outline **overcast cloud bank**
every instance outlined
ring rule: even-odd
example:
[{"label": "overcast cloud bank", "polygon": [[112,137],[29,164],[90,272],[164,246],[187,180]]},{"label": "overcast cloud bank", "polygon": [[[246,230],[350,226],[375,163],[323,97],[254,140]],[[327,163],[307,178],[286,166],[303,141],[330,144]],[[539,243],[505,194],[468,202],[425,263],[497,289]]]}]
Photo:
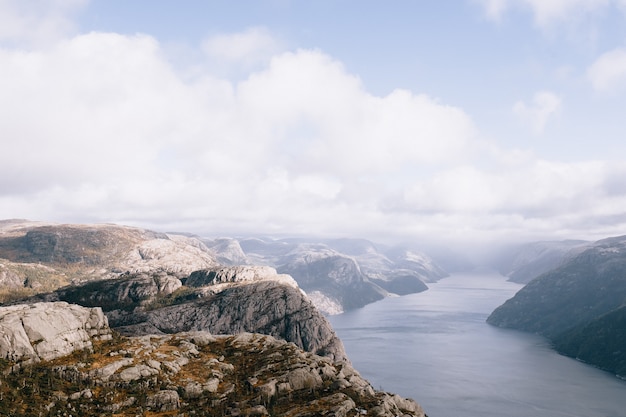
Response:
[{"label": "overcast cloud bank", "polygon": [[[204,57],[186,68],[172,61],[166,47],[150,34],[77,33],[70,17],[88,3],[83,1],[58,1],[41,15],[19,10],[15,1],[0,2],[0,16],[11,23],[0,34],[0,137],[4,138],[0,155],[0,217],[67,222],[113,222],[167,230],[189,231],[205,234],[245,234],[359,236],[377,239],[448,239],[465,242],[518,238],[597,238],[626,232],[626,170],[623,164],[607,160],[565,161],[545,159],[529,149],[509,148],[483,136],[467,110],[420,92],[398,89],[382,97],[374,94],[337,58],[317,49],[288,49],[269,29],[258,26],[205,39],[197,52]],[[557,92],[537,90],[510,106],[532,135],[540,135],[568,103]],[[601,55],[588,66],[589,84],[599,91],[626,79],[622,49]],[[540,24],[570,9],[563,2],[528,2]],[[488,16],[501,16],[512,2],[485,1]],[[224,67],[211,71],[219,61],[242,77],[225,77]],[[585,3],[587,8],[607,2]]]}]

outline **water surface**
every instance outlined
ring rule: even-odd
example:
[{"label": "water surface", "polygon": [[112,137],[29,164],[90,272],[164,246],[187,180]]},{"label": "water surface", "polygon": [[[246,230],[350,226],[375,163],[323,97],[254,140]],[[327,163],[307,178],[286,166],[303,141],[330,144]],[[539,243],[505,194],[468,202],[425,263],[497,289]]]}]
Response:
[{"label": "water surface", "polygon": [[626,417],[626,382],[590,366],[560,355],[551,350],[546,340],[538,336],[510,330],[496,328],[484,323],[489,313],[520,289],[521,285],[508,282],[502,276],[491,273],[456,274],[430,286],[429,290],[419,294],[389,298],[357,310],[329,317],[356,369],[377,388],[413,398],[420,403],[430,417],[523,417],[550,417],[573,416]]}]

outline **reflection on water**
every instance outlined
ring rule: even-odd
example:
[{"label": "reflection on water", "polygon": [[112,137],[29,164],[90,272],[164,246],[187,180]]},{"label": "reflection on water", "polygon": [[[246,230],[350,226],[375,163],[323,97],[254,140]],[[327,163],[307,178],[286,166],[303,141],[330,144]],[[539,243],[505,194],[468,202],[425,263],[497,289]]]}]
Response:
[{"label": "reflection on water", "polygon": [[508,282],[498,274],[476,274],[453,275],[430,286],[429,290],[419,294],[389,298],[357,310],[329,318],[342,341],[354,365],[375,387],[413,398],[421,404],[430,417],[517,416],[549,417],[572,416],[618,417],[626,415],[626,383],[606,373],[555,353],[544,338],[515,331],[495,328],[484,323],[489,313],[520,289],[520,285]]}]

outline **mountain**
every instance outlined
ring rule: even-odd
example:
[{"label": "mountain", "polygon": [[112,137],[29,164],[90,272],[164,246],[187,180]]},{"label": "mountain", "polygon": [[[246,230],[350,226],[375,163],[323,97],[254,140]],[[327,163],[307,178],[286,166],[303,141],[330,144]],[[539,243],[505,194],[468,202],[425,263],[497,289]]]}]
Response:
[{"label": "mountain", "polygon": [[375,390],[351,366],[341,342],[326,319],[292,277],[269,266],[220,266],[217,260],[244,261],[237,242],[222,240],[209,247],[193,237],[114,225],[59,225],[20,221],[0,221],[0,276],[6,288],[4,306],[0,306],[0,415],[220,415],[297,416],[329,414],[341,416],[360,414],[425,416],[416,402]]},{"label": "mountain", "polygon": [[62,301],[87,307],[102,307],[112,328],[124,335],[133,336],[152,334],[170,334],[192,331],[208,331],[214,334],[233,334],[245,332],[268,334],[294,343],[302,349],[337,360],[347,360],[343,345],[327,320],[314,306],[290,276],[278,274],[272,267],[239,266],[235,267],[218,267],[195,271],[186,278],[180,279],[164,271],[156,271],[149,273],[126,273],[115,279],[99,280],[62,288],[50,293],[39,294],[25,301],[32,303]]},{"label": "mountain", "polygon": [[567,240],[563,241],[549,241],[533,242],[506,248],[496,255],[495,268],[503,275],[508,277],[510,281],[525,284],[544,273],[561,265],[567,258],[575,255],[583,251],[590,242],[578,240]]},{"label": "mountain", "polygon": [[347,362],[339,362],[303,351],[293,344],[266,335],[247,333],[235,335],[213,335],[207,332],[190,332],[171,335],[151,335],[143,337],[123,337],[110,330],[100,309],[71,306],[65,303],[39,303],[31,305],[0,307],[0,352],[0,414],[30,416],[100,416],[105,415],[128,416],[142,415],[155,416],[304,416],[327,415],[339,416],[366,415],[389,417],[398,415],[424,417],[421,407],[412,400],[376,390]]},{"label": "mountain", "polygon": [[514,296],[492,312],[487,321],[491,324],[535,333],[545,336],[551,340],[559,351],[615,373],[624,373],[626,360],[626,347],[624,333],[624,307],[626,303],[626,236],[601,240],[591,244],[582,252],[568,259],[560,266],[540,276],[529,283]]},{"label": "mountain", "polygon": [[[214,256],[228,264],[268,265],[276,268],[278,272],[291,275],[306,292],[318,308],[327,314],[335,314],[361,307],[390,295],[403,295],[424,291],[428,288],[426,282],[434,282],[448,275],[436,262],[421,252],[407,248],[389,248],[364,239],[284,239],[256,238],[221,238],[216,240],[202,239],[206,246],[214,252]],[[245,258],[241,258],[242,252]]]},{"label": "mountain", "polygon": [[626,376],[626,356],[623,352],[626,347],[626,307],[621,307],[586,323],[575,327],[556,337],[553,342],[556,350],[563,354],[594,365],[602,369],[610,371],[621,376]]},{"label": "mountain", "polygon": [[[157,233],[149,230],[117,225],[63,225],[16,220],[0,222],[0,268],[5,301],[30,297],[29,302],[46,301],[63,301],[89,307],[102,307],[114,328],[130,335],[153,333],[173,333],[192,330],[206,330],[216,333],[258,332],[274,335],[295,343],[302,348],[331,357],[345,358],[343,346],[327,321],[289,276],[278,274],[275,269],[267,267],[220,267],[216,254],[199,240],[187,235]],[[222,241],[220,248],[236,257],[238,244]],[[212,273],[214,281],[196,279],[199,275]],[[235,248],[229,253],[223,248]]]},{"label": "mountain", "polygon": [[140,272],[161,269],[177,276],[185,276],[196,270],[219,265],[213,254],[199,239],[181,235],[159,233],[144,229],[115,225],[67,225],[15,220],[0,221],[0,301],[40,292],[50,291],[69,284],[114,277],[124,272]]}]

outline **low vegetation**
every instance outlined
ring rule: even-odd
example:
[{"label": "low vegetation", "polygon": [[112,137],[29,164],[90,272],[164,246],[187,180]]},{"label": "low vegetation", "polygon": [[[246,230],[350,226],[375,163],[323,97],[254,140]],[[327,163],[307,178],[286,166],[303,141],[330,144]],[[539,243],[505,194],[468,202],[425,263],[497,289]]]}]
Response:
[{"label": "low vegetation", "polygon": [[376,392],[347,362],[332,364],[329,359],[304,352],[292,344],[263,335],[249,334],[216,337],[204,332],[171,336],[149,336],[138,338],[115,337],[109,341],[95,343],[93,349],[81,351],[59,359],[16,368],[11,362],[4,360],[0,362],[0,416],[99,416],[103,415],[186,416],[235,416],[239,415],[276,416],[313,416],[326,414],[342,416],[373,415],[423,415],[416,403],[382,392]]}]

